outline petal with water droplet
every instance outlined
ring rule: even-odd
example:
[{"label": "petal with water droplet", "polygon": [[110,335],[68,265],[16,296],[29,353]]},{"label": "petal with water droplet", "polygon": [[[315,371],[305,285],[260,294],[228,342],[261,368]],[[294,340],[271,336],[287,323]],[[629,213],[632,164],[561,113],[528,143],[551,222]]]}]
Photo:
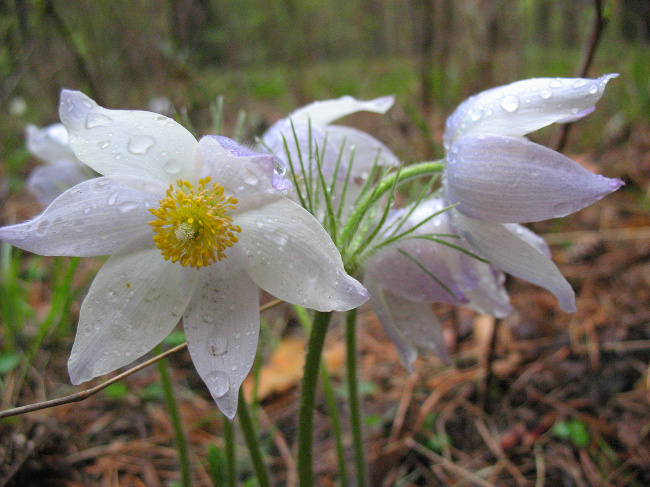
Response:
[{"label": "petal with water droplet", "polygon": [[[447,120],[444,141],[445,146],[448,150],[454,142],[464,135],[481,133],[507,135],[519,137],[566,118],[573,117],[596,104],[603,94],[606,84],[617,74],[609,74],[594,80],[556,78],[538,78],[519,81],[482,92],[464,101]],[[478,118],[473,115],[479,107],[485,115]]]},{"label": "petal with water droplet", "polygon": [[[181,318],[194,292],[198,275],[194,269],[190,270],[164,260],[158,249],[147,249],[126,254],[114,255],[102,267],[93,282],[81,307],[78,328],[68,366],[72,383],[76,385],[124,366],[145,354],[168,335]],[[156,288],[157,298],[151,299],[150,290]]]},{"label": "petal with water droplet", "polygon": [[221,411],[230,419],[234,418],[237,408],[238,392],[241,385],[251,368],[256,354],[259,330],[259,296],[257,287],[248,276],[246,272],[234,259],[229,258],[202,270],[201,284],[197,288],[197,292],[187,309],[183,320],[189,351],[194,365],[206,384]]},{"label": "petal with water droplet", "polygon": [[173,183],[179,178],[194,181],[201,175],[202,163],[198,143],[192,134],[175,121],[159,114],[143,111],[111,110],[99,106],[92,100],[80,92],[67,90],[62,90],[59,111],[60,117],[69,133],[71,147],[78,158],[102,175],[125,174],[161,181],[166,184]]},{"label": "petal with water droplet", "polygon": [[[311,214],[295,203],[285,198],[277,198],[270,195],[259,195],[254,200],[257,206],[237,215],[233,215],[234,223],[243,229],[238,235],[239,241],[232,248],[233,254],[243,265],[252,279],[264,290],[285,301],[321,311],[337,310],[342,311],[357,307],[367,300],[367,292],[360,283],[346,273],[338,250],[327,233]],[[278,245],[277,232],[281,232],[282,245]]]},{"label": "petal with water droplet", "polygon": [[[132,242],[139,242],[133,249],[140,248],[142,244],[153,246],[152,231],[148,224],[153,218],[147,208],[157,205],[158,200],[156,196],[126,187],[108,178],[96,178],[82,182],[60,195],[42,214],[27,222],[0,228],[0,238],[21,249],[44,255],[92,256],[112,254]],[[134,211],[126,212],[120,211],[120,205],[127,202],[137,206]],[[80,221],[83,226],[83,233],[78,231]],[[139,239],[144,236],[149,237],[143,243]],[[113,201],[113,205],[108,204],[109,199]]]},{"label": "petal with water droplet", "polygon": [[548,148],[520,138],[491,135],[467,135],[455,142],[449,154],[444,180],[447,202],[451,205],[457,205],[457,210],[472,218],[501,223],[517,223],[539,221],[568,215],[594,203],[622,186],[624,182],[592,173],[567,157]]},{"label": "petal with water droplet", "polygon": [[[295,122],[307,123],[309,120],[313,126],[324,126],[329,124],[334,121],[347,115],[361,111],[366,111],[378,113],[385,113],[390,109],[394,102],[394,96],[387,96],[365,101],[356,99],[350,96],[344,96],[337,99],[325,100],[312,103],[295,111],[287,117]],[[289,134],[284,134],[287,139]]]}]

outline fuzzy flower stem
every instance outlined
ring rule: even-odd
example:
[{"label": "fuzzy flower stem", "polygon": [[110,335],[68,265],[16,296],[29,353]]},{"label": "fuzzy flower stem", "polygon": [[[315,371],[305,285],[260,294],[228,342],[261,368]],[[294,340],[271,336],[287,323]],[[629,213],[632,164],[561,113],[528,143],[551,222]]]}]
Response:
[{"label": "fuzzy flower stem", "polygon": [[378,182],[377,186],[373,191],[366,193],[355,207],[342,230],[340,239],[338,239],[339,244],[339,248],[346,248],[356,233],[364,217],[371,206],[382,196],[397,184],[417,176],[432,175],[443,171],[444,165],[442,161],[429,161],[408,166],[403,168],[398,172],[393,173],[385,177]]},{"label": "fuzzy flower stem", "polygon": [[348,398],[350,411],[357,480],[357,487],[365,487],[367,483],[366,463],[365,459],[359,398],[358,387],[356,353],[357,349],[356,344],[356,309],[351,309],[346,314],[346,343],[347,365],[347,378]]},{"label": "fuzzy flower stem", "polygon": [[[157,367],[160,375],[162,388],[169,413],[175,436],[177,451],[178,449],[180,467],[183,487],[191,487],[190,465],[186,440],[181,419],[170,376],[167,360],[164,359],[157,362]],[[154,354],[160,354],[162,350],[159,345],[154,348]]]},{"label": "fuzzy flower stem", "polygon": [[309,339],[302,385],[301,399],[298,424],[298,474],[300,487],[313,487],[314,479],[312,453],[313,441],[313,419],[319,370],[326,333],[332,316],[332,312],[316,312],[312,326]]},{"label": "fuzzy flower stem", "polygon": [[260,487],[269,487],[271,485],[266,467],[264,463],[263,457],[258,439],[248,405],[241,389],[239,391],[239,398],[238,415],[244,438],[248,448],[256,478]]},{"label": "fuzzy flower stem", "polygon": [[226,417],[223,422],[223,429],[225,445],[226,469],[228,477],[228,487],[236,487],[237,483],[236,455],[234,425]]}]

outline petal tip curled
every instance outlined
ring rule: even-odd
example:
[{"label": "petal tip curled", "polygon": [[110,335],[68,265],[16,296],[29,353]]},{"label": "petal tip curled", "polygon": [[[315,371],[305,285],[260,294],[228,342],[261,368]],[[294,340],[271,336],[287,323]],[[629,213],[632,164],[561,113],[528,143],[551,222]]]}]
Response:
[{"label": "petal tip curled", "polygon": [[81,130],[89,123],[88,114],[91,110],[98,108],[98,105],[90,98],[81,92],[64,89],[61,93],[59,109],[59,116],[66,129],[70,132]]}]

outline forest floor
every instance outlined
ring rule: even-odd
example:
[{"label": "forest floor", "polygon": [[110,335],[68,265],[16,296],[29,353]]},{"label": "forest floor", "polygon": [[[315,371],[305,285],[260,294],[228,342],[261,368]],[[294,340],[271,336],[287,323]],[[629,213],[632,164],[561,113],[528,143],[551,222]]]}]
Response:
[{"label": "forest floor", "polygon": [[[555,299],[548,292],[513,278],[507,282],[515,312],[501,322],[463,309],[436,305],[452,357],[451,367],[430,356],[419,359],[414,373],[408,375],[370,309],[362,308],[359,315],[358,356],[365,423],[367,465],[371,486],[650,486],[650,194],[650,128],[641,123],[632,127],[624,140],[613,141],[592,154],[570,155],[595,172],[623,178],[628,186],[583,211],[563,219],[532,225],[550,244],[557,264],[577,292],[577,314],[559,312]],[[59,486],[168,486],[180,480],[173,431],[160,393],[156,368],[152,366],[124,380],[122,388],[106,390],[85,400],[0,422],[0,487]],[[264,455],[275,485],[295,486],[295,431],[298,402],[303,336],[287,312],[289,324],[276,333],[276,346],[264,353],[259,386],[260,405],[255,412],[263,438]],[[185,350],[169,359],[189,445],[195,486],[212,486],[208,457],[223,445],[222,418],[195,371]],[[72,339],[63,346],[47,348],[35,358],[21,382],[10,372],[3,377],[2,409],[65,395],[80,389],[69,385],[66,363]],[[336,457],[329,419],[322,401],[316,411],[314,459],[318,486],[337,486]],[[335,323],[326,342],[326,358],[340,401],[340,420],[346,425],[348,417],[342,385],[345,353],[342,326]],[[245,447],[238,434],[238,464],[242,485],[253,485]],[[282,321],[286,313],[278,309],[268,312],[267,321]],[[78,271],[87,276],[99,264],[91,261]],[[35,305],[48,295],[40,289],[33,289]],[[489,360],[491,337],[496,330],[493,361]],[[348,448],[350,472],[352,476],[353,455]]]}]

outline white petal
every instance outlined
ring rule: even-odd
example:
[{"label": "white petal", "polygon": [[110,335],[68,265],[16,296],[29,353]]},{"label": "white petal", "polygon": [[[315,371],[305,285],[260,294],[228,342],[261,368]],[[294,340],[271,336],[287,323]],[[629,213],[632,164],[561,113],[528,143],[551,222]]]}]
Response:
[{"label": "white petal", "polygon": [[95,176],[92,170],[86,166],[84,166],[74,158],[70,160],[61,160],[37,167],[30,174],[27,183],[27,189],[44,207],[47,206],[55,199],[64,192],[79,183],[89,179]]},{"label": "white petal", "polygon": [[545,255],[532,246],[516,236],[501,224],[475,220],[467,217],[455,210],[451,210],[454,223],[460,232],[479,253],[497,267],[505,272],[542,287],[554,294],[558,299],[561,309],[568,312],[575,312],[575,293],[554,263]]},{"label": "white petal", "polygon": [[457,205],[457,210],[472,218],[503,223],[515,223],[539,221],[571,214],[595,202],[621,187],[624,183],[618,179],[612,179],[592,173],[567,157],[548,148],[520,138],[492,135],[468,135],[459,139],[453,144],[447,157],[448,161],[444,177],[444,184],[448,203]]},{"label": "white petal", "polygon": [[[378,113],[385,113],[390,109],[394,102],[394,96],[387,96],[365,101],[358,100],[350,96],[344,96],[337,99],[315,102],[299,109],[295,111],[288,117],[295,122],[308,122],[310,119],[313,126],[324,126],[329,124],[334,121],[347,115],[361,111],[366,111]],[[284,135],[288,138],[288,134]]]},{"label": "white petal", "polygon": [[43,128],[39,128],[34,125],[29,124],[26,128],[26,145],[29,151],[35,156],[49,164],[61,161],[78,161],[69,145],[68,140],[68,134],[64,126],[60,123],[56,123]]},{"label": "white petal", "polygon": [[443,141],[447,150],[452,143],[463,135],[482,133],[498,134],[519,137],[561,120],[578,114],[594,105],[601,97],[608,81],[619,75],[611,74],[595,79],[544,78],[524,80],[488,90],[478,94],[463,102],[448,119]]},{"label": "white petal", "polygon": [[76,385],[119,368],[144,355],[169,334],[183,314],[193,294],[197,282],[198,271],[165,261],[157,249],[148,249],[136,252],[112,256],[99,271],[81,307],[78,329],[68,364],[68,368],[72,383]]},{"label": "white petal", "polygon": [[148,223],[154,219],[148,209],[159,204],[156,196],[123,186],[104,176],[83,182],[63,193],[39,216],[28,222],[0,228],[0,239],[24,250],[43,255],[92,256],[111,254],[121,249],[128,243],[146,235],[154,236]]},{"label": "white petal", "polygon": [[208,267],[194,298],[188,307],[184,317],[184,325],[189,350],[194,364],[220,409],[229,419],[233,418],[237,410],[238,392],[241,385],[251,368],[256,354],[260,322],[259,309],[259,291],[244,269],[233,259],[225,259]]},{"label": "white petal", "polygon": [[365,278],[364,282],[370,293],[370,304],[381,323],[386,333],[394,344],[398,352],[402,364],[411,372],[419,350],[430,350],[446,363],[450,363],[441,327],[431,308],[431,304],[412,301],[393,294],[377,285],[372,279]]},{"label": "white petal", "polygon": [[[341,150],[341,146],[345,143],[345,148],[341,157],[347,167],[352,159],[352,166],[354,175],[370,171],[375,163],[381,166],[394,166],[399,165],[399,161],[393,152],[379,140],[364,132],[351,127],[332,125],[327,127],[326,131],[327,135],[327,140],[335,149],[333,157],[335,163],[338,158]],[[341,176],[345,175],[344,171],[341,171]]]},{"label": "white petal", "polygon": [[202,163],[198,143],[192,134],[172,119],[152,112],[140,111],[110,110],[99,106],[92,100],[80,92],[63,90],[59,110],[60,117],[69,132],[70,145],[79,159],[99,173],[107,176],[115,174],[126,174],[162,182],[166,184],[172,183],[180,178],[195,183],[201,173]]},{"label": "white petal", "polygon": [[339,252],[327,233],[313,216],[297,204],[285,198],[279,199],[270,195],[264,199],[258,199],[256,208],[233,216],[234,223],[243,229],[238,235],[240,241],[234,245],[232,252],[259,286],[273,295],[288,302],[321,311],[343,311],[357,307],[367,300],[367,292],[359,282],[346,274]]},{"label": "white petal", "polygon": [[233,147],[224,146],[225,142],[231,140],[224,137],[206,136],[201,139],[199,143],[204,159],[204,176],[210,176],[213,182],[220,184],[240,200],[239,206],[240,210],[246,206],[247,196],[263,192],[276,193],[273,184],[273,156],[268,154],[254,153],[250,151],[235,152]]}]

